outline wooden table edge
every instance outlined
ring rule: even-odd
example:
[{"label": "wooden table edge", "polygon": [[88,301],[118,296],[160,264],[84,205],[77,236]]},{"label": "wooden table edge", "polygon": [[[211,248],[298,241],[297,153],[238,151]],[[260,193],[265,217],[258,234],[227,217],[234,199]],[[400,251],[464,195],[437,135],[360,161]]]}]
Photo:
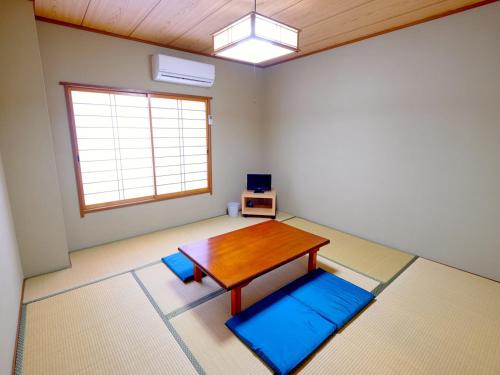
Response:
[{"label": "wooden table edge", "polygon": [[225,289],[229,291],[228,287],[218,280],[214,275],[209,272],[192,258],[190,255],[183,251],[181,247],[178,247],[178,250],[188,258],[195,266],[195,272],[197,267],[203,272],[209,276],[215,281],[216,281],[218,285]]},{"label": "wooden table edge", "polygon": [[[307,250],[303,251],[295,256],[287,259],[261,271],[252,276],[234,283],[227,285],[222,282],[211,273],[202,266],[194,259],[188,254],[180,247],[177,249],[182,253],[198,268],[209,276],[215,281],[223,288],[229,291],[236,288],[240,288],[247,285],[252,281],[257,278],[282,266],[299,258],[308,254],[314,253],[318,252],[320,248],[330,243],[330,239],[326,239],[318,245],[317,245]],[[311,265],[309,262],[309,268]]]},{"label": "wooden table edge", "polygon": [[282,266],[295,260],[311,253],[317,253],[320,248],[330,243],[330,240],[327,241],[319,245],[313,247],[307,250],[302,252],[297,255],[287,259],[271,267],[265,269],[261,271],[250,277],[238,282],[232,284],[228,286],[227,291],[238,287],[247,285],[253,280]]}]

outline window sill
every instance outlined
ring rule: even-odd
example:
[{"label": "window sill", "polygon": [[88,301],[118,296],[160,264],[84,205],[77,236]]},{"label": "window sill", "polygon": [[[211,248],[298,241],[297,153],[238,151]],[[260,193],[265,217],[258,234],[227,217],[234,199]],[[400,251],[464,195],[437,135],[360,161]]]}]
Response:
[{"label": "window sill", "polygon": [[85,206],[80,210],[80,216],[83,217],[87,214],[116,208],[125,207],[147,203],[179,198],[184,197],[196,195],[207,194],[212,194],[211,188],[202,188],[204,189],[199,189],[181,192],[151,196],[130,199],[124,200],[91,205]]}]

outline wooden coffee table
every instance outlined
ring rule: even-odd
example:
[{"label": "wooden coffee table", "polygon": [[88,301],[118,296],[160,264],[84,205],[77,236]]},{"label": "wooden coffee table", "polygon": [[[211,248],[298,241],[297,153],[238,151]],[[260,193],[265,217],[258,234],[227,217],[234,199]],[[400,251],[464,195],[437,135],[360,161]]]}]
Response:
[{"label": "wooden coffee table", "polygon": [[321,246],[328,244],[329,240],[274,220],[270,220],[265,222],[196,242],[180,246],[179,250],[189,258],[194,264],[194,280],[201,283],[203,271],[224,288],[231,291],[231,314],[235,315],[241,311],[241,289],[254,279],[299,257],[309,254],[308,271],[316,269],[317,253]]}]

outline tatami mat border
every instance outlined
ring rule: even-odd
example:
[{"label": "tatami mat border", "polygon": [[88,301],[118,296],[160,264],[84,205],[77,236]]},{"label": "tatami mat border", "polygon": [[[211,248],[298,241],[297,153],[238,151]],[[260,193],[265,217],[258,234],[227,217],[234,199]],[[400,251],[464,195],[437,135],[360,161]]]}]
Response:
[{"label": "tatami mat border", "polygon": [[26,302],[22,305],[28,305],[32,303],[37,302],[53,297],[84,287],[97,283],[119,276],[123,275],[132,271],[133,270],[127,270],[122,272],[115,274],[110,275],[103,278],[98,279],[84,284],[75,286],[52,294],[35,299]]},{"label": "tatami mat border", "polygon": [[162,263],[162,260],[158,260],[158,261],[151,262],[147,264],[145,264],[141,266],[132,269],[129,271],[138,271],[151,266]]},{"label": "tatami mat border", "polygon": [[23,304],[21,310],[21,315],[19,323],[19,330],[17,347],[16,358],[16,362],[14,371],[14,375],[21,375],[22,371],[24,352],[24,341],[25,337],[26,319],[26,308],[27,308],[26,304]]},{"label": "tatami mat border", "polygon": [[376,297],[388,286],[402,273],[416,261],[420,257],[415,256],[407,263],[390,279],[386,283],[374,277],[360,271],[352,267],[346,265],[336,260],[333,260],[320,254],[318,256],[329,261],[332,261],[344,267],[365,277],[375,281],[379,283],[379,284],[376,288],[371,291]]},{"label": "tatami mat border", "polygon": [[395,280],[407,269],[420,257],[416,256],[415,257],[411,259],[408,263],[393,276],[390,280],[385,283],[381,283],[371,292],[376,296],[377,296]]},{"label": "tatami mat border", "polygon": [[361,275],[365,277],[375,281],[379,283],[379,284],[383,284],[383,281],[380,280],[372,276],[358,270],[352,267],[346,265],[336,260],[331,259],[323,255],[318,253],[317,255],[322,258],[328,261],[333,262]]},{"label": "tatami mat border", "polygon": [[328,225],[322,224],[320,223],[304,217],[298,216],[295,216],[285,219],[288,220],[295,218],[304,220],[314,224],[335,230],[355,238],[366,241],[372,242],[385,247],[389,247],[390,248],[409,255],[416,256],[416,255],[407,251],[399,249],[400,248],[393,247],[383,243],[373,241],[355,234],[350,233],[343,230],[337,229]]},{"label": "tatami mat border", "polygon": [[195,369],[200,375],[204,375],[206,374],[200,364],[170,322],[166,315],[164,315],[154,299],[149,292],[135,272],[136,271],[131,271],[132,275],[150,302],[158,314],[162,319],[164,323],[184,353],[192,364]]},{"label": "tatami mat border", "polygon": [[221,288],[207,295],[202,297],[197,300],[183,306],[165,315],[167,319],[171,319],[177,316],[182,313],[187,311],[200,305],[226,292],[224,289]]}]

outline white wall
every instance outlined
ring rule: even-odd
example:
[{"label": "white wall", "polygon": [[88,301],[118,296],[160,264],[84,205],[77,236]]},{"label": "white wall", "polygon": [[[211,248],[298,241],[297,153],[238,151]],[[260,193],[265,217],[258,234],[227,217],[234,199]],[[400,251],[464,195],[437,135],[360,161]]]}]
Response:
[{"label": "white wall", "polygon": [[9,374],[11,370],[13,356],[14,352],[17,329],[19,307],[23,277],[17,242],[10,207],[1,156],[0,157],[0,318],[0,374]]},{"label": "white wall", "polygon": [[[244,65],[173,51],[150,45],[59,26],[38,21],[37,26],[43,63],[50,114],[66,224],[69,247],[73,250],[85,247],[223,214],[228,201],[237,200],[244,185],[246,172],[260,170],[263,165],[261,138],[263,134],[260,115],[261,70]],[[215,125],[212,130],[213,164],[213,195],[200,195],[92,213],[80,218],[63,89],[58,83],[64,81],[200,95],[213,97],[212,110],[215,120]],[[212,89],[195,88],[151,81],[150,56],[155,53],[163,53],[216,64],[216,83]]]},{"label": "white wall", "polygon": [[0,13],[2,17],[0,24],[0,51],[1,57],[0,86],[0,149],[3,157],[6,179],[10,193],[11,205],[24,272],[26,277],[63,268],[69,264],[64,222],[47,106],[42,68],[32,3],[28,1],[7,0],[0,3]]},{"label": "white wall", "polygon": [[500,2],[465,12],[266,69],[264,74],[268,157],[278,195],[280,208],[311,220],[491,278],[500,279],[500,172]]}]

